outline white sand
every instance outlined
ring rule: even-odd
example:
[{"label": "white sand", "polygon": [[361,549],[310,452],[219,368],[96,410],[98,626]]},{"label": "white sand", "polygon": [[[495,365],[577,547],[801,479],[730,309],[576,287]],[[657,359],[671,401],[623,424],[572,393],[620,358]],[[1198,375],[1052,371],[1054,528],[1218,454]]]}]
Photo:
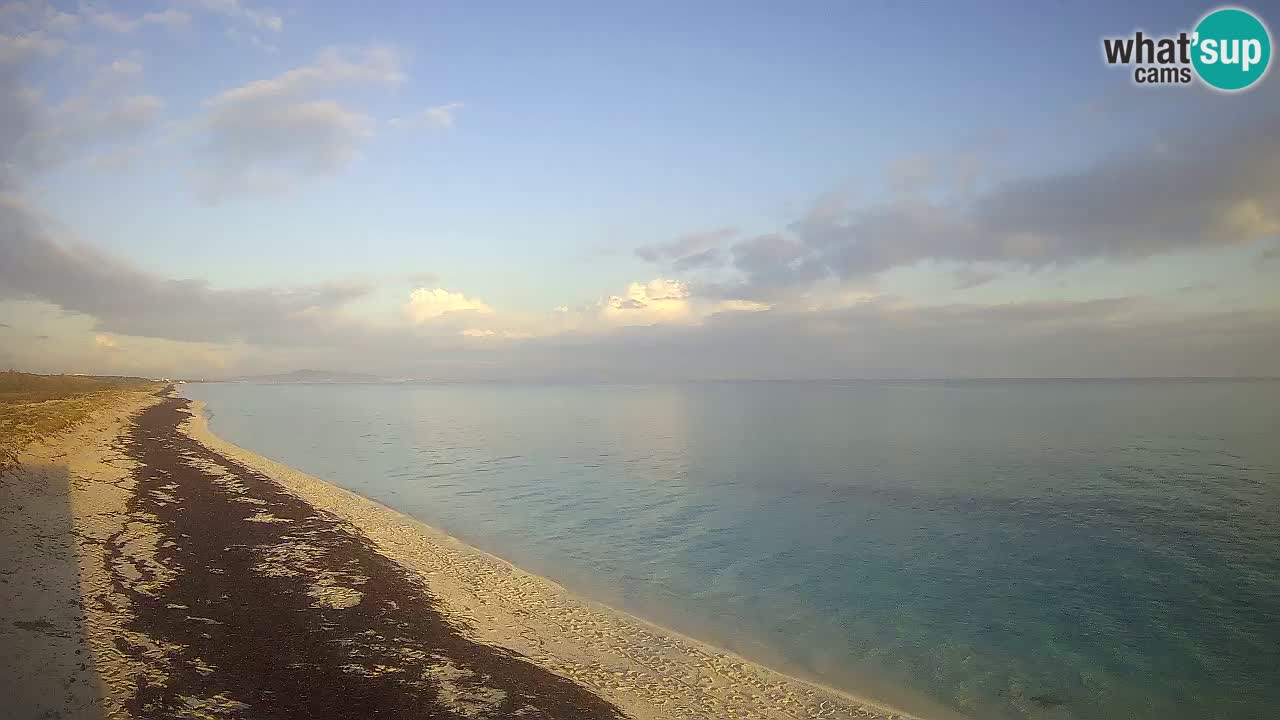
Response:
[{"label": "white sand", "polygon": [[126,503],[133,493],[132,464],[118,446],[132,415],[157,401],[155,396],[139,392],[97,412],[57,439],[32,443],[19,456],[19,465],[0,474],[0,716],[10,717],[4,710],[20,709],[21,717],[75,718],[128,717],[122,705],[133,693],[140,668],[130,667],[114,643],[122,639],[151,648],[151,641],[122,629],[130,616],[128,596],[113,590],[107,564],[142,588],[160,585],[168,571],[153,560],[157,536],[146,517],[127,513]]},{"label": "white sand", "polygon": [[[131,617],[128,596],[112,587],[112,577],[122,579],[134,591],[161,593],[172,570],[156,562],[154,518],[126,510],[136,489],[132,465],[119,446],[132,416],[157,400],[141,392],[100,411],[58,439],[33,444],[22,451],[21,465],[0,475],[0,703],[42,716],[66,718],[128,718],[124,703],[134,695],[141,674],[151,683],[164,683],[167,651],[147,637],[124,629]],[[550,580],[530,574],[380,504],[230,444],[210,432],[201,410],[183,428],[193,439],[269,477],[310,504],[348,521],[373,541],[381,553],[421,577],[447,617],[465,627],[476,640],[516,651],[537,665],[589,687],[639,720],[690,718],[911,718],[905,713],[787,676],[681,635],[576,596]],[[332,608],[359,603],[359,591],[317,577],[316,601]],[[144,664],[128,659],[116,643],[144,648]],[[200,701],[192,711],[224,714],[216,704]],[[254,519],[269,524],[280,520],[263,513]]]},{"label": "white sand", "polygon": [[667,718],[912,718],[909,714],[787,676],[684,636],[576,596],[550,580],[526,572],[383,505],[246,450],[217,437],[209,430],[201,402],[197,402],[195,416],[182,427],[185,433],[214,450],[269,477],[310,504],[348,521],[374,542],[380,552],[421,577],[448,617],[466,627],[476,640],[516,651],[537,665],[585,685],[640,720]]}]

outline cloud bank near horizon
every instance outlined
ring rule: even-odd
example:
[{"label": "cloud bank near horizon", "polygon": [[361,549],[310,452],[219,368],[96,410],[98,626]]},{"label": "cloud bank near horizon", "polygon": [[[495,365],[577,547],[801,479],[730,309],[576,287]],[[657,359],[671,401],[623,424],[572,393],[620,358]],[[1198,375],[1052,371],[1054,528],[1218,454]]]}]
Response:
[{"label": "cloud bank near horizon", "polygon": [[[395,278],[353,270],[311,282],[228,286],[158,271],[68,229],[45,200],[41,182],[62,171],[127,166],[127,158],[163,154],[202,213],[269,206],[319,183],[338,182],[382,143],[443,141],[466,130],[476,104],[461,100],[395,103],[415,75],[408,55],[393,44],[329,45],[271,64],[269,73],[185,98],[159,95],[147,85],[148,54],[122,49],[157,32],[192,32],[211,23],[270,57],[286,32],[286,15],[262,5],[216,0],[189,0],[140,12],[98,7],[66,12],[38,0],[24,0],[0,13],[0,361],[40,370],[131,371],[162,375],[242,374],[310,367],[461,379],[677,380],[682,379],[1009,376],[1280,375],[1280,113],[1273,93],[1260,94],[1211,133],[1185,127],[1075,166],[991,173],[979,150],[909,157],[890,166],[873,192],[831,191],[767,230],[743,217],[632,245],[614,268],[585,270],[578,281],[532,277],[548,301],[538,306],[502,284],[463,287],[450,267],[410,268]],[[1203,284],[1158,291],[1120,284],[1079,289],[1068,286],[1091,268],[1134,274],[1174,261],[1214,270]],[[49,74],[71,78],[58,94],[41,84]],[[372,241],[362,235],[345,239],[354,248]]]},{"label": "cloud bank near horizon", "polygon": [[[822,309],[790,304],[725,307],[722,302],[699,304],[687,283],[662,279],[630,285],[625,291],[576,308],[517,317],[461,293],[423,286],[408,292],[403,316],[376,321],[354,313],[351,307],[374,292],[373,285],[335,284],[294,288],[217,289],[202,281],[162,278],[91,248],[54,240],[34,212],[12,197],[0,198],[0,232],[13,241],[0,245],[0,300],[56,310],[56,316],[93,332],[83,351],[90,369],[129,369],[154,374],[227,375],[315,366],[413,376],[467,379],[660,380],[762,378],[1269,375],[1280,355],[1280,312],[1273,309],[1191,309],[1144,297],[992,304],[968,303],[922,306],[900,298],[874,295]],[[0,332],[17,334],[22,324],[10,322]],[[149,354],[155,364],[137,362]]]}]

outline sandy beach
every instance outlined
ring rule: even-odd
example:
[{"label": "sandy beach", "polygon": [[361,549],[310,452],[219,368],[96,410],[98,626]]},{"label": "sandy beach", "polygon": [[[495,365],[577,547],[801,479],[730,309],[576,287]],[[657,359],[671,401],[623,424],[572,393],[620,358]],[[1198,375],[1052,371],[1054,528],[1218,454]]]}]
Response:
[{"label": "sandy beach", "polygon": [[0,479],[0,508],[6,533],[0,560],[0,661],[5,667],[0,695],[15,699],[16,717],[80,718],[254,717],[309,718],[389,717],[488,718],[907,718],[911,715],[790,677],[574,595],[548,579],[532,575],[373,501],[232,445],[211,433],[199,405],[171,394],[132,393],[57,438],[31,443]]}]

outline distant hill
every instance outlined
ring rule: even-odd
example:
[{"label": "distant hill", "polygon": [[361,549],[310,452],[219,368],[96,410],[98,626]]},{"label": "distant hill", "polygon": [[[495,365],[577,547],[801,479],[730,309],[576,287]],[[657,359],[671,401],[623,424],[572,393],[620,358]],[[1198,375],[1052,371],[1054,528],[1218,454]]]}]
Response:
[{"label": "distant hill", "polygon": [[269,383],[368,383],[387,382],[388,378],[373,375],[358,373],[301,369],[287,373],[244,376],[229,378],[230,382]]}]

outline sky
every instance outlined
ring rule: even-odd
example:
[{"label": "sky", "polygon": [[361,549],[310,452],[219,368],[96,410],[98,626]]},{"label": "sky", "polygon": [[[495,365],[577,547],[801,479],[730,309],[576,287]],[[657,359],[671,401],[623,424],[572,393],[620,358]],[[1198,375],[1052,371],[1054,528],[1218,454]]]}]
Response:
[{"label": "sky", "polygon": [[[309,368],[439,380],[671,381],[746,378],[1280,376],[1280,81],[1273,71],[1247,91],[1223,94],[1200,84],[1138,87],[1128,69],[1103,63],[1102,37],[1189,31],[1214,3],[647,2],[325,2],[226,0],[91,2],[0,0],[0,365],[22,370],[217,378]],[[1266,23],[1280,22],[1280,3],[1248,5]]]}]

